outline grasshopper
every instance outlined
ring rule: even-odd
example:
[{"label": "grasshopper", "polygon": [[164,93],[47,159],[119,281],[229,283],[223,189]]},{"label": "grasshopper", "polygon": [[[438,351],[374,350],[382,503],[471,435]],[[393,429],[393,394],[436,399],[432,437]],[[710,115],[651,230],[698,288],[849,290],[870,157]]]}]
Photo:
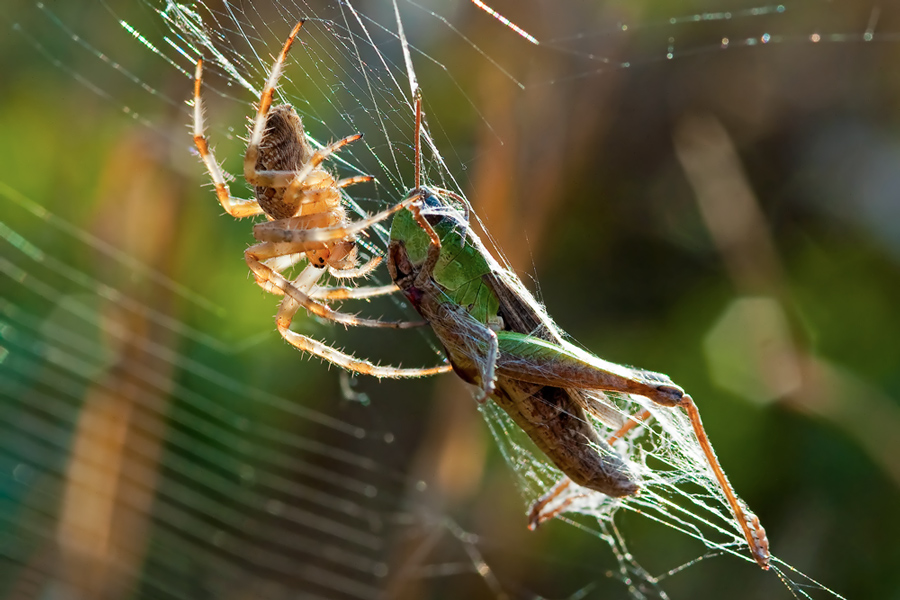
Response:
[{"label": "grasshopper", "polygon": [[[572,344],[513,272],[500,266],[469,227],[467,214],[439,199],[446,195],[466,205],[463,199],[449,191],[420,187],[420,159],[421,97],[416,98],[416,186],[406,198],[417,198],[393,218],[386,264],[393,281],[435,332],[455,373],[479,389],[479,401],[491,400],[501,407],[566,477],[533,507],[529,518],[531,528],[563,511],[566,505],[546,513],[544,508],[571,483],[614,497],[632,496],[640,490],[635,477],[607,440],[601,438],[588,415],[592,413],[602,418],[615,412],[603,403],[603,392],[641,395],[659,406],[685,409],[708,462],[744,534],[754,559],[765,570],[770,559],[765,532],[758,520],[737,497],[716,458],[691,397],[665,375],[619,365],[593,355]],[[631,420],[612,436],[612,442],[650,414],[646,411]]]}]

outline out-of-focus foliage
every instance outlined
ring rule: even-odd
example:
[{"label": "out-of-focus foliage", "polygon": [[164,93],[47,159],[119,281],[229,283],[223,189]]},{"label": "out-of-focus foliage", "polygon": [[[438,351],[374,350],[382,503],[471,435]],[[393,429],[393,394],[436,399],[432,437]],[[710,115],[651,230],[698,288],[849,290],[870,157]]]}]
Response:
[{"label": "out-of-focus foliage", "polygon": [[[456,36],[410,39],[444,63],[473,103],[468,107],[426,67],[421,74],[431,128],[442,151],[468,168],[456,174],[495,240],[565,330],[603,358],[668,373],[696,399],[720,458],[739,493],[762,519],[776,555],[848,598],[888,598],[900,593],[900,526],[893,513],[900,504],[900,95],[900,41],[813,43],[815,32],[864,32],[879,7],[866,2],[792,5],[772,24],[793,37],[781,43],[720,49],[721,41],[761,36],[769,22],[747,18],[710,25],[650,26],[694,9],[673,4],[533,2],[497,4],[530,31],[601,31],[601,23],[648,23],[633,36],[611,35],[596,51],[628,69],[595,64],[561,52],[531,52],[485,14],[461,5],[455,25],[526,87],[521,90]],[[31,2],[1,8],[0,63],[0,200],[3,204],[0,369],[0,551],[0,594],[25,598],[92,562],[57,565],[55,547],[34,529],[78,542],[85,557],[120,547],[129,573],[110,584],[102,570],[85,574],[111,598],[168,588],[175,597],[205,597],[218,573],[195,574],[187,551],[181,572],[143,570],[171,539],[202,546],[214,539],[183,536],[176,517],[138,518],[150,507],[161,510],[158,490],[197,483],[208,496],[242,514],[241,496],[258,457],[234,458],[245,422],[227,416],[219,429],[191,425],[195,395],[242,418],[308,442],[304,449],[268,437],[261,446],[306,457],[311,469],[365,473],[380,495],[359,503],[385,519],[374,553],[396,580],[370,567],[367,587],[344,594],[361,598],[386,585],[397,597],[490,597],[496,594],[448,534],[425,527],[449,549],[428,559],[431,571],[404,570],[414,553],[391,517],[409,505],[450,518],[480,536],[477,548],[504,590],[511,595],[626,597],[608,546],[590,533],[556,522],[530,534],[510,470],[498,455],[468,393],[451,378],[422,382],[359,382],[372,401],[367,407],[342,399],[337,371],[294,353],[273,330],[274,299],[253,286],[241,257],[251,224],[222,217],[185,129],[190,82],[118,29],[89,41],[158,90],[151,94],[50,27]],[[778,580],[729,557],[714,557],[662,581],[670,597],[790,597]],[[634,556],[655,575],[703,552],[691,539],[628,514],[616,520]],[[113,507],[115,494],[85,497],[63,478],[77,455],[102,474],[129,466],[147,470],[123,509]],[[140,301],[142,311],[118,305],[116,295],[90,295],[44,262],[20,271],[8,266],[33,246],[75,270]],[[149,270],[130,269],[23,206],[32,202],[132,257]],[[344,333],[311,321],[299,327],[377,358],[383,332]],[[271,561],[250,568],[260,579],[284,577],[274,562],[311,560],[275,545]],[[375,470],[309,450],[318,444],[372,459]],[[70,23],[111,22],[105,5],[88,2]],[[42,341],[54,340],[82,362],[61,371]],[[900,32],[900,12],[882,5],[875,32]],[[238,128],[250,110],[250,97],[215,117]],[[318,426],[302,414],[308,408],[332,416],[341,426]],[[36,398],[70,396],[61,410],[35,409]],[[296,402],[296,410],[271,402],[247,403],[249,392]],[[201,520],[216,521],[201,505],[173,507]],[[185,471],[159,457],[174,454],[196,458]],[[137,11],[144,29],[160,27],[151,11]],[[221,142],[232,169],[241,145]],[[181,330],[160,326],[148,308],[177,322]],[[238,581],[216,597],[259,588]],[[124,335],[105,338],[99,324],[113,322]],[[16,434],[40,422],[46,439]],[[92,318],[74,319],[64,303],[73,302]],[[33,282],[52,282],[53,294],[41,296]],[[675,35],[674,59],[657,61]],[[428,354],[403,358],[418,365],[438,358]],[[464,573],[440,573],[443,560]],[[110,531],[83,533],[102,521]]]}]

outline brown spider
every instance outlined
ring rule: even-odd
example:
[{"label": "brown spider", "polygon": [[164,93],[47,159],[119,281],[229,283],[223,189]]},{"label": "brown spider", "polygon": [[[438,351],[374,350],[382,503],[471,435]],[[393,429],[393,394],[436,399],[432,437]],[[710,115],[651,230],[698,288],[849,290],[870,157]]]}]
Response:
[{"label": "brown spider", "polygon": [[[231,196],[225,175],[214,157],[204,133],[202,97],[202,59],[198,61],[195,74],[193,139],[213,183],[219,201],[229,215],[238,218],[265,214],[270,221],[255,225],[253,232],[258,243],[245,250],[245,259],[261,288],[284,297],[276,319],[279,332],[292,345],[351,371],[382,377],[419,377],[449,371],[449,366],[408,369],[378,365],[353,357],[323,343],[289,330],[293,316],[301,306],[317,316],[346,325],[405,328],[422,325],[416,322],[396,322],[362,318],[335,310],[320,301],[367,298],[397,292],[396,286],[323,288],[315,286],[327,269],[334,277],[350,279],[368,276],[381,261],[379,256],[358,267],[355,238],[358,233],[413,203],[419,197],[413,194],[391,208],[356,222],[350,222],[341,201],[341,188],[372,180],[372,176],[357,176],[337,180],[320,166],[330,155],[348,144],[361,138],[362,134],[348,136],[314,152],[309,143],[300,118],[290,104],[271,106],[274,92],[288,52],[304,21],[300,21],[291,32],[273,66],[261,95],[244,159],[244,178],[255,190],[255,199],[242,199]],[[306,257],[308,264],[292,282],[281,272]]]}]

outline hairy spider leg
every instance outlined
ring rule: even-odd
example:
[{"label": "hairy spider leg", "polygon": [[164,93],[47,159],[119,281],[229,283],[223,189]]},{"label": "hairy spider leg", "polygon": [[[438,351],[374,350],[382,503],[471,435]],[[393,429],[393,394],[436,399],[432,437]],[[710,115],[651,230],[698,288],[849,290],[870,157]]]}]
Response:
[{"label": "hairy spider leg", "polygon": [[[265,119],[271,106],[275,86],[282,70],[287,53],[304,21],[300,21],[291,32],[270,74],[260,100],[250,144],[245,155],[245,177],[249,183],[269,187],[289,187],[289,191],[299,184],[331,153],[362,136],[358,134],[342,139],[317,152],[306,168],[299,173],[291,171],[255,171],[255,165],[261,140],[265,130]],[[227,178],[215,158],[204,133],[204,108],[201,94],[203,62],[201,58],[197,63],[195,74],[194,97],[194,120],[193,135],[195,144],[214,184],[218,199],[229,215],[238,218],[258,215],[264,211],[255,199],[242,199],[231,196],[227,183]],[[345,178],[336,182],[335,186],[341,188],[373,180],[372,176],[365,175]],[[247,159],[252,160],[250,177],[247,173]],[[310,205],[316,201],[309,200]]]},{"label": "hairy spider leg", "polygon": [[[394,283],[382,286],[363,286],[351,288],[345,286],[331,287],[317,287],[312,291],[311,296],[316,299],[330,301],[352,299],[367,299],[397,292],[399,289]],[[368,276],[384,258],[380,256],[375,256],[360,267],[340,270],[328,267],[329,274],[333,277],[343,279],[357,278]]]},{"label": "hairy spider leg", "polygon": [[352,288],[344,286],[336,287],[317,287],[310,292],[310,296],[315,300],[336,301],[351,299],[368,299],[391,294],[400,290],[394,283],[389,285],[360,287]]},{"label": "hairy spider leg", "polygon": [[[412,378],[433,375],[449,371],[453,367],[442,365],[437,367],[404,369],[403,368],[377,365],[363,359],[359,359],[320,342],[297,333],[289,329],[293,318],[300,305],[291,296],[286,296],[279,308],[275,323],[284,339],[302,351],[309,352],[351,371],[378,377],[403,378]],[[307,266],[294,282],[298,289],[305,291],[314,286],[320,277],[321,269],[313,266]]]},{"label": "hairy spider leg", "polygon": [[292,267],[304,259],[305,255],[301,253],[296,253],[294,254],[281,256],[272,258],[265,261],[267,265],[274,270],[282,273],[286,270]]},{"label": "hairy spider leg", "polygon": [[[312,156],[295,175],[285,191],[283,200],[285,204],[291,205],[297,196],[307,193],[306,179],[317,167],[333,153],[339,150],[346,145],[362,138],[363,134],[357,133],[332,143],[319,150],[316,150]],[[349,178],[349,183],[345,183],[344,186],[370,180],[374,178],[366,179],[362,176]],[[258,177],[262,173],[279,173],[272,171],[256,171]],[[301,207],[306,200],[301,201]]]},{"label": "hairy spider leg", "polygon": [[[330,227],[300,228],[293,226],[294,220],[305,219],[315,215],[309,215],[255,224],[253,230],[254,236],[258,241],[277,242],[288,242],[302,244],[309,244],[311,249],[321,248],[321,244],[314,247],[313,243],[327,242],[351,238],[405,208],[413,207],[421,194],[414,191],[408,197],[391,207],[364,219],[349,223]],[[285,226],[285,222],[289,222],[291,226]]]},{"label": "hairy spider leg", "polygon": [[383,260],[383,256],[374,256],[364,264],[358,267],[345,269],[335,269],[328,267],[329,274],[333,277],[341,279],[349,279],[363,277],[367,277]]},{"label": "hairy spider leg", "polygon": [[257,215],[264,211],[255,199],[243,199],[232,197],[226,179],[225,175],[216,160],[204,134],[204,110],[201,96],[202,74],[202,58],[197,63],[195,74],[194,91],[194,101],[193,137],[195,145],[205,165],[214,185],[217,197],[226,212],[233,217],[240,218]]},{"label": "hairy spider leg", "polygon": [[[393,293],[400,290],[394,283],[382,286],[363,286],[354,288],[345,286],[329,287],[313,286],[309,292],[310,296],[316,300],[337,301],[352,299],[367,299]],[[374,256],[362,266],[349,269],[334,269],[328,267],[330,274],[334,277],[345,279],[365,277],[371,273],[384,259],[380,256]],[[302,252],[270,259],[264,262],[275,271],[281,273],[298,262],[303,257]],[[276,288],[269,290],[276,295],[284,295],[280,289]],[[298,278],[291,282],[293,286],[298,286]]]},{"label": "hairy spider leg", "polygon": [[[573,494],[564,498],[560,504],[549,511],[544,511],[548,504],[560,497],[572,485],[572,481],[569,477],[565,476],[534,503],[529,513],[528,520],[528,528],[533,531],[545,522],[552,519],[565,512],[575,500],[585,497],[585,494]],[[630,417],[628,421],[608,438],[607,442],[611,446],[628,432],[652,416],[650,410],[645,410]]]},{"label": "hairy spider leg", "polygon": [[313,354],[348,371],[380,378],[417,378],[450,372],[453,368],[449,365],[424,368],[406,368],[377,365],[366,360],[357,358],[333,347],[291,330],[290,325],[295,314],[301,305],[291,295],[286,295],[279,308],[276,318],[276,325],[283,338],[299,350]]},{"label": "hairy spider leg", "polygon": [[[352,288],[344,286],[329,287],[313,285],[308,295],[317,300],[336,301],[351,299],[367,299],[392,293],[400,290],[395,284],[380,286],[364,286]],[[371,274],[384,259],[380,256],[374,256],[361,266],[345,269],[336,269],[327,266],[329,273],[332,277],[342,279],[352,279],[365,277]],[[298,262],[303,257],[301,252],[264,261],[266,265],[281,273]],[[270,291],[276,295],[284,295],[280,289],[276,288]],[[296,287],[301,274],[298,278],[291,282]]]},{"label": "hairy spider leg", "polygon": [[422,99],[421,90],[417,87],[415,91],[415,116],[414,139],[414,153],[415,163],[414,182],[416,191],[420,190],[421,176],[421,127],[423,118],[422,115]]},{"label": "hairy spider leg", "polygon": [[301,19],[295,26],[289,35],[271,70],[261,95],[252,131],[244,159],[244,175],[246,180],[253,185],[269,187],[287,187],[294,178],[295,172],[280,172],[280,176],[262,184],[257,181],[256,165],[259,154],[259,149],[266,126],[266,118],[272,103],[274,91],[281,74],[286,57],[300,29],[305,21]]},{"label": "hairy spider leg", "polygon": [[[266,127],[266,122],[277,83],[282,73],[286,57],[305,20],[300,20],[289,35],[271,70],[261,96],[244,160],[244,176],[249,184],[259,187],[288,188],[285,193],[288,200],[293,199],[302,189],[303,183],[307,176],[333,152],[345,145],[361,138],[363,134],[356,134],[337,141],[316,152],[300,171],[257,171],[256,166],[259,155],[259,149]],[[367,175],[346,179],[340,187],[371,180]]]},{"label": "hairy spider leg", "polygon": [[269,293],[288,297],[314,315],[349,326],[359,326],[402,329],[422,326],[425,322],[393,321],[386,321],[364,318],[334,310],[314,299],[308,294],[300,290],[281,274],[262,262],[275,257],[311,250],[306,244],[263,242],[252,246],[245,251],[245,260],[255,276],[257,284]]},{"label": "hairy spider leg", "polygon": [[376,178],[370,175],[361,175],[359,176],[355,176],[344,178],[339,180],[335,183],[335,187],[340,188],[346,187],[350,185],[372,181]]}]

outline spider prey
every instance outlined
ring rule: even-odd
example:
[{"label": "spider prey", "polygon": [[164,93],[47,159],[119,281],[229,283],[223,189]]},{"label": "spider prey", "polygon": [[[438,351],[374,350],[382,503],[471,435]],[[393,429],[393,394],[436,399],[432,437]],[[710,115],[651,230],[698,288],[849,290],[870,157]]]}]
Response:
[{"label": "spider prey", "polygon": [[[703,428],[694,401],[665,375],[634,369],[603,360],[571,344],[513,273],[499,265],[468,226],[466,215],[438,199],[448,195],[460,200],[455,194],[419,186],[421,98],[416,99],[416,188],[409,194],[418,199],[392,220],[387,266],[394,282],[431,326],[443,346],[453,369],[462,379],[480,388],[480,400],[490,399],[497,403],[567,477],[534,506],[529,519],[532,528],[565,510],[567,502],[552,511],[546,508],[572,483],[615,497],[633,496],[640,488],[625,463],[599,435],[588,415],[589,411],[603,420],[605,411],[616,417],[612,408],[596,406],[604,397],[597,391],[640,395],[663,407],[684,407],[707,460],[743,532],[756,562],[766,570],[769,562],[768,541],[758,519],[739,501],[719,464]],[[651,413],[644,411],[612,435],[612,442]]]},{"label": "spider prey", "polygon": [[[265,214],[269,221],[255,225],[253,234],[259,242],[245,251],[245,259],[259,285],[265,290],[285,297],[276,319],[279,332],[292,345],[351,370],[379,377],[418,377],[449,371],[449,366],[415,369],[381,366],[350,356],[320,342],[290,330],[291,320],[300,306],[317,316],[347,325],[404,328],[422,324],[366,319],[337,311],[326,305],[328,301],[370,297],[397,292],[396,286],[323,288],[315,286],[327,269],[333,277],[350,279],[368,276],[382,259],[378,256],[358,268],[355,235],[416,200],[412,197],[370,218],[350,223],[341,202],[341,188],[374,179],[369,176],[358,176],[337,180],[320,166],[329,156],[363,136],[359,133],[346,137],[314,152],[309,144],[300,118],[290,104],[272,106],[273,95],[288,52],[304,21],[299,21],[291,32],[274,64],[260,98],[243,162],[244,178],[254,187],[255,199],[239,199],[231,196],[225,175],[213,155],[204,132],[203,107],[201,95],[203,61],[199,60],[196,67],[193,102],[194,106],[193,139],[213,183],[218,200],[229,215],[238,218]],[[292,282],[281,272],[305,257],[308,264]]]},{"label": "spider prey", "polygon": [[[200,92],[202,63],[198,62],[194,98],[194,138],[224,208],[235,218],[265,213],[272,221],[255,226],[256,243],[244,255],[260,286],[284,297],[276,319],[279,331],[293,345],[351,371],[383,377],[414,377],[452,370],[500,406],[566,476],[530,511],[531,528],[563,511],[567,505],[546,509],[572,483],[615,497],[633,496],[640,488],[626,464],[599,435],[587,413],[615,422],[615,410],[601,404],[603,391],[644,396],[661,407],[684,407],[705,455],[759,566],[769,568],[768,540],[758,520],[735,495],[714,454],[692,399],[666,376],[609,363],[572,345],[513,273],[496,263],[468,226],[467,217],[438,199],[443,196],[466,202],[454,193],[420,186],[421,97],[416,97],[415,152],[415,188],[398,204],[371,217],[349,224],[340,205],[339,188],[368,179],[359,177],[336,181],[319,167],[326,157],[360,136],[351,136],[312,153],[302,147],[306,140],[293,110],[286,106],[269,109],[281,66],[302,22],[296,26],[277,59],[261,97],[244,163],[245,178],[256,189],[256,200],[233,199],[204,136]],[[442,344],[451,366],[415,369],[380,366],[353,357],[289,329],[290,321],[301,306],[314,314],[349,325],[404,327],[411,324],[362,319],[332,310],[317,300],[366,297],[394,291],[399,288],[432,328]],[[325,265],[333,275],[354,278],[370,273],[378,262],[356,268],[353,242],[355,234],[394,214],[388,251],[388,269],[396,287],[314,290]],[[311,264],[292,282],[280,272],[303,252]],[[647,410],[619,427],[610,442],[650,415]],[[285,144],[299,147],[267,157],[267,149]],[[283,134],[278,118],[293,122],[294,134]]]}]

